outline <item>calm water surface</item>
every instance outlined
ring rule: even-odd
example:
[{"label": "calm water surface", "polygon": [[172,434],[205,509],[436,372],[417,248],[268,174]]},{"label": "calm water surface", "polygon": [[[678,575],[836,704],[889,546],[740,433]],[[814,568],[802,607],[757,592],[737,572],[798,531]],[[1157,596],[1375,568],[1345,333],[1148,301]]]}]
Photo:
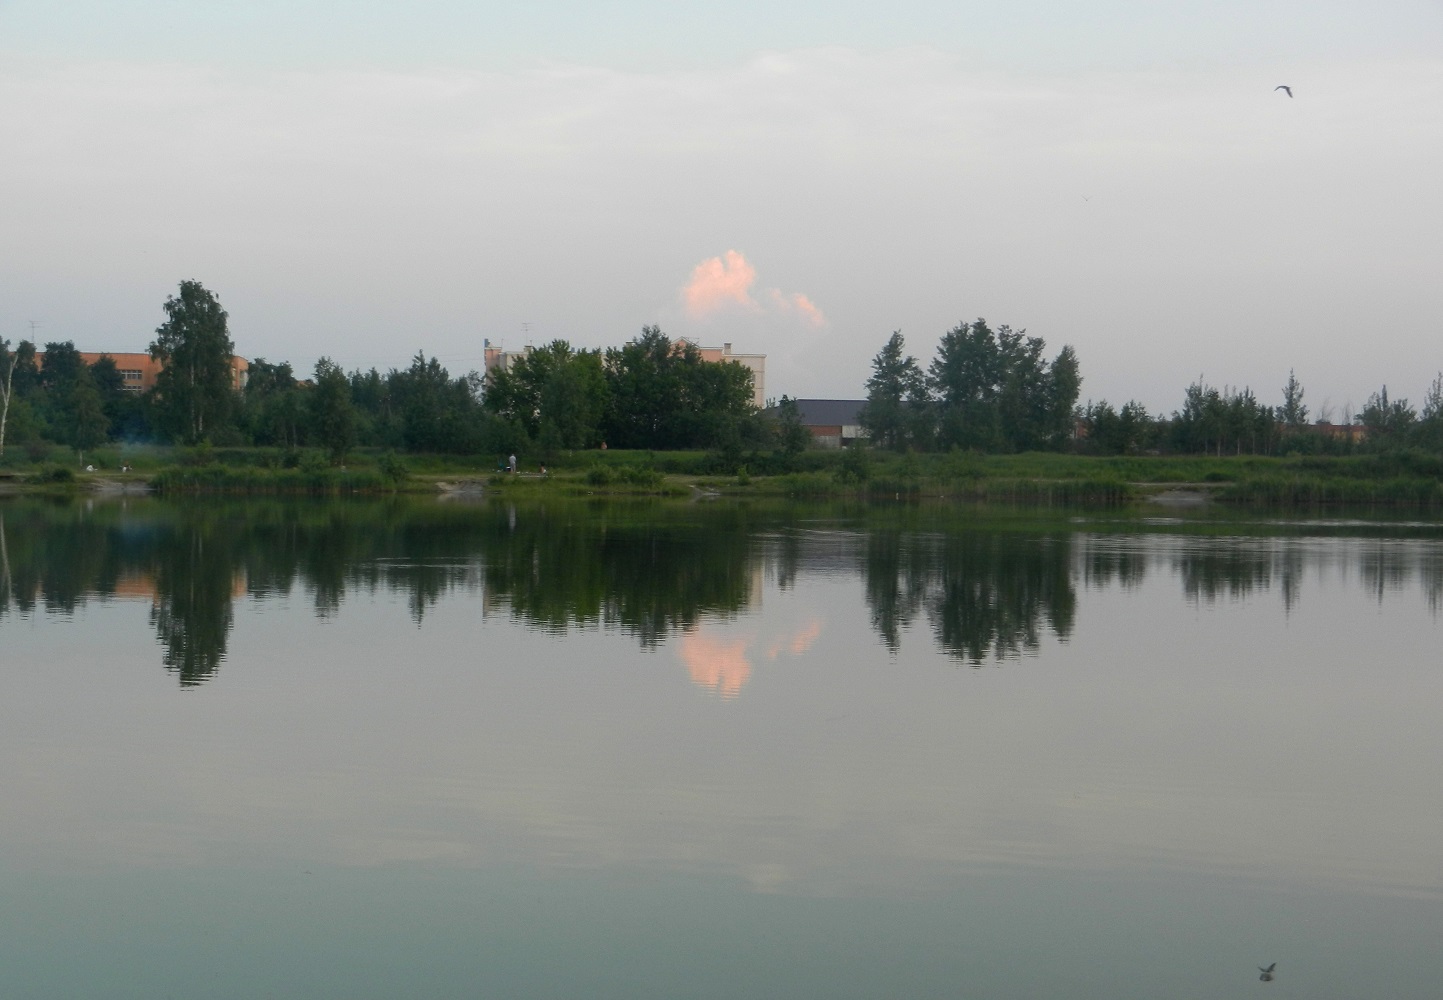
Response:
[{"label": "calm water surface", "polygon": [[1443,979],[1443,663],[1443,527],[1432,523],[999,511],[661,504],[36,502],[8,499],[0,516],[0,997],[1070,997],[1436,997]]}]

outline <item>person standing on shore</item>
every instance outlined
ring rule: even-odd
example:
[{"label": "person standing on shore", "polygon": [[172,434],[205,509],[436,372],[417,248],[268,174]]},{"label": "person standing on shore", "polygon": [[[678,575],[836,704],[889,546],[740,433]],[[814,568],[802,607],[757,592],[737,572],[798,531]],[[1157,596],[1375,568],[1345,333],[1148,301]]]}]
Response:
[{"label": "person standing on shore", "polygon": [[509,470],[513,475],[517,470],[517,459],[514,453],[509,456]]}]

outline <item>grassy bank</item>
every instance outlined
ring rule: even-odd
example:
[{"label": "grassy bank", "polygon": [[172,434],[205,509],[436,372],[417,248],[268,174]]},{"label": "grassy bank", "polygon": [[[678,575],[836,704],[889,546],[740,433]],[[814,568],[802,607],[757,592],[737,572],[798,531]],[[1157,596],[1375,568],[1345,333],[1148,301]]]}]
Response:
[{"label": "grassy bank", "polygon": [[555,454],[545,461],[521,455],[519,476],[499,471],[495,456],[405,455],[364,451],[351,454],[344,466],[330,465],[319,452],[269,449],[179,449],[148,447],[102,450],[85,457],[98,471],[76,470],[74,452],[50,455],[38,464],[9,456],[0,470],[0,490],[76,491],[140,480],[166,494],[320,494],[461,491],[626,495],[693,496],[700,494],[810,498],[941,499],[1053,504],[1120,504],[1179,487],[1199,489],[1220,502],[1286,508],[1376,506],[1443,511],[1443,456],[1413,451],[1347,457],[1169,456],[1095,457],[1048,453],[1010,455],[882,453],[864,450],[810,451],[788,458],[767,454],[750,455],[741,465],[709,452],[633,452],[613,450]]},{"label": "grassy bank", "polygon": [[264,495],[305,494],[312,495],[377,494],[392,492],[398,484],[374,469],[325,468],[317,469],[289,469],[239,468],[212,464],[205,466],[166,469],[149,478],[151,488],[162,494],[219,494]]}]

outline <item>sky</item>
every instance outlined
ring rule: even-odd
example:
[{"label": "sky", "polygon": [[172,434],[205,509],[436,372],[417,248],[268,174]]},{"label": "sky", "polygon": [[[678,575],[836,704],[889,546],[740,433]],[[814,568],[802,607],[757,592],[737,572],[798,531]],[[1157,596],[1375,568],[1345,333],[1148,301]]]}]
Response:
[{"label": "sky", "polygon": [[925,367],[948,328],[980,317],[1078,351],[1085,400],[1140,401],[1155,413],[1177,409],[1190,382],[1249,387],[1271,404],[1295,370],[1312,415],[1342,419],[1381,387],[1420,406],[1443,357],[1443,0],[1175,3],[1135,0],[976,2],[685,3],[244,2],[0,0],[0,340],[74,341],[82,350],[145,350],[179,281],[197,279],[221,298],[239,354],[311,368],[324,355],[350,369],[403,367],[420,350],[459,373],[481,366],[484,341],[512,349],[562,338],[579,347],[617,346],[653,323],[670,335],[767,355],[767,396],[861,398],[872,358],[896,329]]}]

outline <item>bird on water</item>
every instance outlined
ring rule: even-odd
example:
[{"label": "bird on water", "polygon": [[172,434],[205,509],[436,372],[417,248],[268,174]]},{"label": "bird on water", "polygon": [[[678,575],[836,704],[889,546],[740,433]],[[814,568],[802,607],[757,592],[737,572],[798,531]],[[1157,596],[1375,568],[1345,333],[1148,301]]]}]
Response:
[{"label": "bird on water", "polygon": [[1259,979],[1264,982],[1271,982],[1275,979],[1274,971],[1276,967],[1276,961],[1265,968],[1259,967],[1260,974]]},{"label": "bird on water", "polygon": [[1280,85],[1275,87],[1275,91],[1282,90],[1291,98],[1293,97],[1292,91],[1290,85]]}]

